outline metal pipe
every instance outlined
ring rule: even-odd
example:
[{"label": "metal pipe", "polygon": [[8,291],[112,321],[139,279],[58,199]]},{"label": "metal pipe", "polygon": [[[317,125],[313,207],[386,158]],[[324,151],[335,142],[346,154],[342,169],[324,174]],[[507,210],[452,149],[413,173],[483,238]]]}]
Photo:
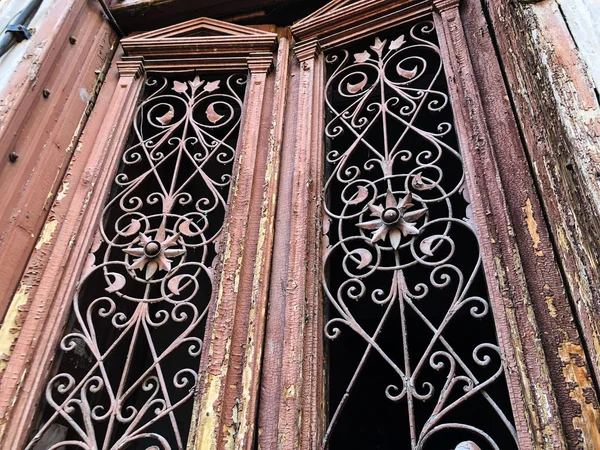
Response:
[{"label": "metal pipe", "polygon": [[0,38],[0,56],[6,53],[15,43],[19,41],[15,33],[8,31],[8,27],[14,27],[19,26],[27,27],[43,0],[31,0],[13,19],[6,28],[3,35]]},{"label": "metal pipe", "polygon": [[99,0],[99,2],[103,10],[106,15],[109,22],[119,38],[123,38],[124,37],[124,33],[123,33],[107,5],[106,4],[104,0]]}]

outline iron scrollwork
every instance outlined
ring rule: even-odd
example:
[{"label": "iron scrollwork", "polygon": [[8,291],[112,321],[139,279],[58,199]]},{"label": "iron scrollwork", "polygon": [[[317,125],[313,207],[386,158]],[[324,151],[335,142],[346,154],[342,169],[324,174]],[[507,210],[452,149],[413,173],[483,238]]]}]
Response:
[{"label": "iron scrollwork", "polygon": [[[406,426],[396,425],[395,444],[406,449],[442,448],[468,450],[501,448],[498,439],[516,449],[516,433],[510,410],[497,394],[506,392],[504,371],[482,273],[481,262],[451,110],[441,56],[431,20],[411,25],[391,35],[327,54],[327,139],[324,224],[325,243],[323,285],[330,312],[325,328],[332,358],[353,358],[355,371],[340,375],[332,362],[330,384],[338,383],[336,404],[331,403],[330,422],[323,443],[324,448],[336,440],[336,431],[359,383],[375,358],[388,370],[377,394],[360,410],[374,411],[387,401],[404,410]],[[493,419],[484,425],[477,421],[478,410],[470,409],[475,398],[484,403]],[[339,343],[350,334],[352,344]],[[436,435],[444,435],[445,440],[434,443]]]},{"label": "iron scrollwork", "polygon": [[42,422],[26,449],[31,449],[50,431],[59,436],[49,444],[49,448],[116,449],[128,448],[181,449],[185,447],[198,371],[218,240],[224,217],[240,122],[246,75],[204,78],[197,76],[181,79],[151,77],[146,80],[146,97],[137,109],[129,144],[123,154],[121,168],[115,178],[112,193],[103,211],[101,222],[74,299],[70,325],[60,344],[62,354],[57,373],[47,382]]}]

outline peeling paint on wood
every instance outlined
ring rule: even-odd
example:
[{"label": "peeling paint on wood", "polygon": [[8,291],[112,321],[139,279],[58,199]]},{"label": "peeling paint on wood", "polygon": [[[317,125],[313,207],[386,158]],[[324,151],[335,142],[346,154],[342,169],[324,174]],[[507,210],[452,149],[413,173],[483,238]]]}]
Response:
[{"label": "peeling paint on wood", "polygon": [[523,208],[526,215],[525,219],[532,241],[532,245],[536,255],[539,256],[544,256],[543,251],[539,249],[540,237],[537,228],[537,223],[533,215],[533,211],[531,201],[528,197],[526,204]]},{"label": "peeling paint on wood", "polygon": [[[110,27],[99,15],[99,5],[82,2],[57,2],[49,9],[46,19],[32,39],[41,41],[12,75],[10,83],[4,88],[0,109],[0,156],[16,151],[20,156],[17,164],[8,165],[5,158],[0,158],[0,186],[4,195],[0,198],[0,260],[12,268],[0,280],[0,319],[9,306],[8,302],[17,289],[29,257],[35,249],[37,235],[41,232],[69,164],[74,148],[82,133],[102,83],[102,77],[95,73],[98,68],[101,75],[108,69],[115,47],[115,36]],[[40,103],[41,89],[48,87],[54,94]],[[74,33],[81,37],[75,47],[68,42],[68,36]],[[79,89],[85,89],[89,94],[88,102],[82,103],[79,95]]]},{"label": "peeling paint on wood", "polygon": [[42,246],[49,244],[55,231],[59,221],[55,218],[50,218],[45,224],[40,234],[37,242],[34,249],[38,250],[42,248]]},{"label": "peeling paint on wood", "polygon": [[579,345],[566,342],[560,349],[561,358],[564,364],[563,373],[569,389],[569,395],[573,401],[577,403],[580,407],[573,418],[573,426],[579,430],[580,436],[579,436],[581,448],[586,449],[596,449],[600,448],[600,406],[594,391],[594,387],[584,361],[585,358],[583,348]]},{"label": "peeling paint on wood", "polygon": [[[135,100],[139,92],[140,82],[131,75],[129,89],[117,88],[115,79],[110,80],[110,87],[100,105],[85,130],[91,144],[86,149],[84,158],[72,159],[67,172],[70,188],[63,200],[52,205],[53,217],[60,218],[52,240],[34,252],[24,276],[25,283],[31,287],[27,314],[23,316],[19,338],[14,344],[11,357],[0,380],[0,447],[11,446],[18,449],[24,445],[38,399],[42,396],[43,385],[36,381],[46,377],[50,369],[61,334],[56,332],[64,326],[79,276],[79,271],[87,257],[93,234],[83,233],[79,235],[77,244],[71,248],[69,244],[78,230],[96,229],[95,220],[102,208],[107,187],[112,186],[112,176],[120,160],[117,153],[109,151],[111,146],[120,149],[125,139],[129,121],[135,107]],[[96,179],[86,183],[84,179],[89,167],[96,168]],[[92,187],[104,187],[96,192],[96,197],[90,198]],[[29,395],[18,395],[25,391]]]},{"label": "peeling paint on wood", "polygon": [[22,315],[27,312],[24,309],[28,303],[31,290],[31,286],[22,283],[18,290],[13,297],[0,329],[0,374],[4,371],[12,353],[12,348],[20,333],[20,329],[22,325]]},{"label": "peeling paint on wood", "polygon": [[[600,382],[600,302],[600,270],[597,260],[600,250],[600,186],[599,180],[600,154],[598,147],[600,132],[600,108],[593,84],[588,76],[558,2],[553,0],[528,5],[512,0],[485,0],[523,137],[544,208],[556,247],[557,257],[566,281],[566,287],[574,306],[574,312],[582,330],[582,339],[589,352],[591,374]],[[540,216],[536,216],[539,225]]]}]

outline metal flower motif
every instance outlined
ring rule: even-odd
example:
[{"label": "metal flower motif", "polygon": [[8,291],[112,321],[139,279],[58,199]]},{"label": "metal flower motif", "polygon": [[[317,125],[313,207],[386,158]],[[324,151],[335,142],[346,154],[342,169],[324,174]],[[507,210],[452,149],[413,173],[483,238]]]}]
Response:
[{"label": "metal flower motif", "polygon": [[164,226],[161,225],[156,234],[154,240],[140,232],[139,239],[140,247],[135,247],[124,249],[124,253],[137,257],[128,268],[130,270],[145,269],[145,277],[148,281],[159,269],[168,272],[171,270],[171,264],[172,260],[167,258],[173,258],[181,255],[185,253],[185,249],[172,249],[179,239],[180,233],[177,233],[169,237],[166,237]]},{"label": "metal flower motif", "polygon": [[405,197],[397,201],[392,192],[389,189],[386,194],[385,207],[380,205],[370,204],[371,215],[377,219],[365,222],[358,223],[357,226],[366,230],[374,230],[371,239],[372,244],[384,239],[388,236],[391,244],[394,249],[398,249],[403,236],[416,235],[420,232],[416,226],[416,221],[427,212],[426,208],[416,210],[409,212],[405,212],[415,205],[412,202],[412,194],[408,193]]}]

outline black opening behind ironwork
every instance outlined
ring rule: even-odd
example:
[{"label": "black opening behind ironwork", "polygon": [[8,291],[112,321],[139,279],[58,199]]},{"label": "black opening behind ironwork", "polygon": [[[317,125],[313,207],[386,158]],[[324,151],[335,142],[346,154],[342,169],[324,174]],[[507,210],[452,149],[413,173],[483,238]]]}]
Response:
[{"label": "black opening behind ironwork", "polygon": [[151,76],[147,79],[145,96],[137,110],[128,144],[107,203],[73,303],[73,311],[61,344],[54,374],[48,382],[37,429],[26,449],[90,448],[99,449],[184,449],[187,443],[208,307],[212,292],[213,262],[218,251],[217,244],[224,219],[241,117],[246,75],[204,76],[193,75],[174,78]]},{"label": "black opening behind ironwork", "polygon": [[327,313],[325,332],[328,358],[329,424],[322,446],[332,450],[353,448],[392,449],[507,450],[517,448],[517,439],[482,266],[443,67],[433,22],[423,20],[327,53],[325,218],[324,223],[327,242],[323,283]]}]

